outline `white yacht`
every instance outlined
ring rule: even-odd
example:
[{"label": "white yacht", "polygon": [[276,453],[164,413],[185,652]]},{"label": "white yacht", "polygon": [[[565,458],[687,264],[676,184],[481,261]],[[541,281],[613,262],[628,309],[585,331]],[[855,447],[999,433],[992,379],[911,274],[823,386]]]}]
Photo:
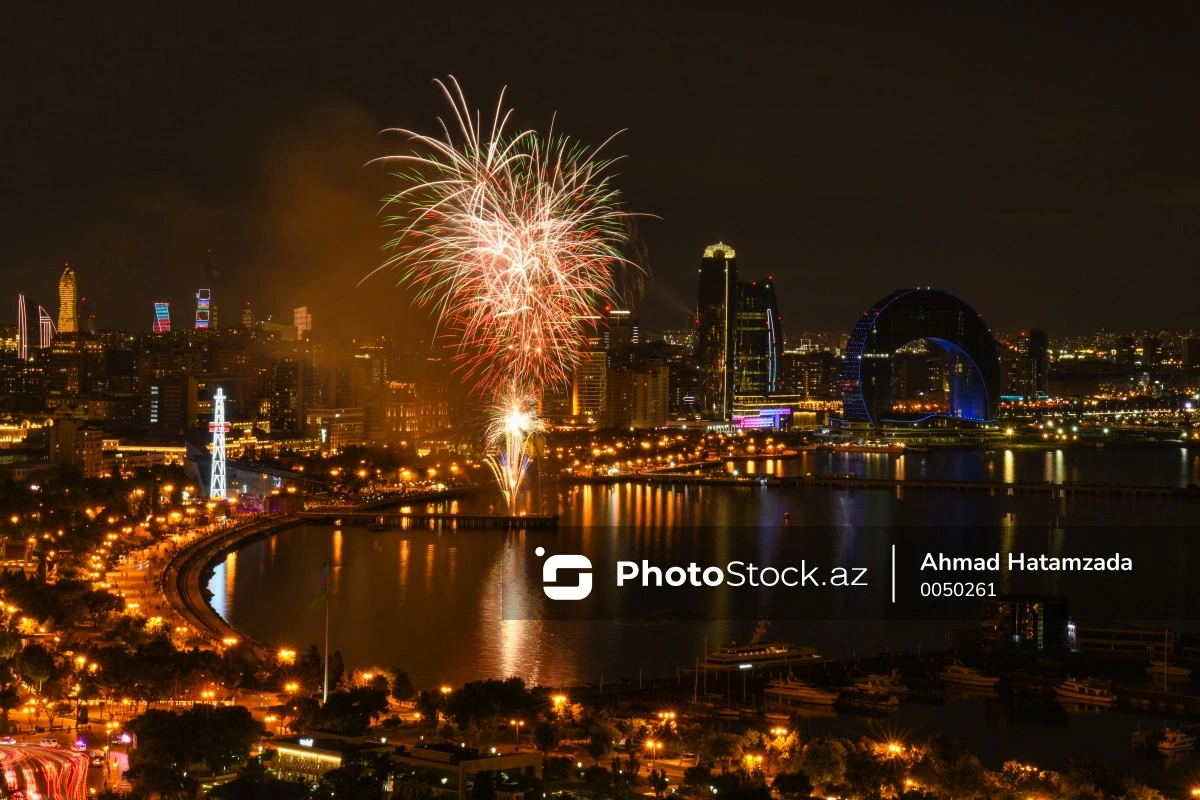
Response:
[{"label": "white yacht", "polygon": [[792,663],[818,660],[822,657],[816,649],[783,642],[763,640],[770,622],[764,620],[759,622],[754,635],[749,642],[731,642],[719,647],[701,662],[701,668],[708,671],[718,671],[742,669],[756,670],[769,667],[782,667]]},{"label": "white yacht", "polygon": [[1155,676],[1165,676],[1171,678],[1187,678],[1192,674],[1192,670],[1188,668],[1178,665],[1162,659],[1151,659],[1150,665],[1146,669],[1147,674]]},{"label": "white yacht", "polygon": [[1170,753],[1190,750],[1194,748],[1196,741],[1196,737],[1181,730],[1168,728],[1163,733],[1156,744],[1158,751]]},{"label": "white yacht", "polygon": [[877,686],[892,694],[906,694],[909,690],[897,670],[893,669],[890,673],[883,675],[871,674],[856,676],[852,680],[856,686],[870,685]]},{"label": "white yacht", "polygon": [[899,705],[899,698],[880,682],[872,680],[864,683],[860,683],[846,689],[839,698],[842,704],[849,707],[861,708],[877,710],[882,709],[890,709]]},{"label": "white yacht", "polygon": [[1055,692],[1059,698],[1080,704],[1102,706],[1115,705],[1116,698],[1107,683],[1088,679],[1083,680],[1068,680],[1056,687]]},{"label": "white yacht", "polygon": [[939,674],[940,679],[945,683],[976,688],[992,688],[999,681],[999,677],[986,674],[978,670],[968,667],[960,662],[956,661],[954,663],[944,668]]},{"label": "white yacht", "polygon": [[786,698],[797,702],[815,705],[832,706],[838,698],[838,693],[818,688],[795,678],[790,675],[786,678],[770,680],[764,690],[765,694]]}]

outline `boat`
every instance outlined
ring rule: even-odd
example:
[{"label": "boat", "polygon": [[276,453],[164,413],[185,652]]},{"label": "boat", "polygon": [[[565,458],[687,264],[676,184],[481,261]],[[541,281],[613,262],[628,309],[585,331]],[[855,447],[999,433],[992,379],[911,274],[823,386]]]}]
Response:
[{"label": "boat", "polygon": [[776,679],[769,681],[763,693],[792,700],[801,703],[830,706],[838,699],[838,693],[825,690],[811,685],[792,676],[788,675],[785,679]]},{"label": "boat", "polygon": [[1188,668],[1172,663],[1163,659],[1151,659],[1151,663],[1146,669],[1146,674],[1158,676],[1160,675],[1173,678],[1187,678],[1192,674],[1192,670]]},{"label": "boat", "polygon": [[764,712],[764,718],[770,722],[777,723],[785,723],[790,722],[792,715],[778,712]]},{"label": "boat", "polygon": [[1156,744],[1156,746],[1159,751],[1168,753],[1186,751],[1194,748],[1196,741],[1196,737],[1178,729],[1167,728],[1162,734]]},{"label": "boat", "polygon": [[764,620],[759,622],[754,635],[749,642],[741,643],[734,641],[719,647],[701,662],[701,668],[708,671],[719,671],[743,669],[755,670],[772,667],[785,666],[790,663],[819,660],[822,655],[814,648],[787,643],[763,640],[769,625],[769,621]]},{"label": "boat", "polygon": [[839,703],[843,706],[876,710],[885,710],[898,706],[900,701],[898,697],[878,683],[867,683],[863,684],[857,684],[843,691],[839,698]]},{"label": "boat", "polygon": [[869,674],[852,678],[854,685],[876,684],[884,688],[890,693],[899,695],[908,693],[909,689],[902,679],[898,671],[894,669],[889,674]]},{"label": "boat", "polygon": [[716,716],[722,719],[734,720],[739,719],[740,714],[736,709],[724,708],[716,711]]},{"label": "boat", "polygon": [[943,683],[976,688],[992,688],[999,681],[999,677],[986,674],[978,670],[968,667],[960,662],[956,661],[939,672],[939,677]]},{"label": "boat", "polygon": [[1106,682],[1089,679],[1083,680],[1070,680],[1066,681],[1055,688],[1055,694],[1060,698],[1065,700],[1088,705],[1115,705],[1116,698]]}]

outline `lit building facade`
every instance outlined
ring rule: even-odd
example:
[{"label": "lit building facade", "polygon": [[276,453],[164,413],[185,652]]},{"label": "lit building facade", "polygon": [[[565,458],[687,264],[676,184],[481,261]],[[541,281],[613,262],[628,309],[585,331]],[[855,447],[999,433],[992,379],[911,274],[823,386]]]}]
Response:
[{"label": "lit building facade", "polygon": [[575,417],[584,417],[599,422],[605,410],[607,394],[608,352],[601,350],[591,350],[583,353],[574,370],[572,385],[572,411]]},{"label": "lit building facade", "polygon": [[734,361],[736,308],[738,287],[736,253],[732,247],[719,243],[708,247],[704,251],[699,272],[697,303],[696,357],[700,372],[700,389],[699,404],[701,413],[728,421],[731,412],[734,389]]},{"label": "lit building facade", "polygon": [[769,278],[761,281],[738,284],[735,323],[735,357],[734,385],[736,394],[769,395],[779,391],[781,382],[782,332],[781,323],[773,280]]},{"label": "lit building facade", "polygon": [[211,291],[208,289],[199,289],[196,294],[196,304],[195,329],[209,329],[211,320]]},{"label": "lit building facade", "polygon": [[668,367],[660,362],[649,362],[635,367],[623,367],[609,370],[606,379],[606,408],[603,418],[603,427],[626,429],[650,429],[664,427],[668,418],[670,396]]},{"label": "lit building facade", "polygon": [[59,309],[57,329],[59,333],[72,333],[78,330],[78,288],[74,270],[68,264],[62,273],[58,286],[60,304]]},{"label": "lit building facade", "polygon": [[[945,291],[926,288],[897,291],[881,300],[863,314],[852,333],[844,353],[841,378],[845,421],[879,427],[886,423],[915,423],[940,417],[974,422],[996,420],[1001,392],[1000,360],[994,338],[980,315],[962,300]],[[945,354],[948,373],[948,398],[946,411],[907,413],[893,411],[893,381],[896,352],[915,340],[921,340]]]},{"label": "lit building facade", "polygon": [[169,303],[165,302],[154,302],[154,311],[153,332],[157,334],[169,333],[171,329],[170,326],[170,320]]}]

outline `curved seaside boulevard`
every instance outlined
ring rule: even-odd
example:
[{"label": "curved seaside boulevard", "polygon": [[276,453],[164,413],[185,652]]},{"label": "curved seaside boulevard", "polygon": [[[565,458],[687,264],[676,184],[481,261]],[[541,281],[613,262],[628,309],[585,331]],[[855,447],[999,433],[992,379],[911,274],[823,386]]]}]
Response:
[{"label": "curved seaside boulevard", "polygon": [[234,628],[211,606],[207,585],[215,566],[228,554],[259,538],[275,534],[301,524],[344,521],[348,524],[424,525],[436,522],[450,522],[456,527],[510,530],[530,528],[552,528],[557,522],[557,515],[510,516],[506,515],[462,514],[408,510],[397,512],[388,510],[397,506],[440,502],[467,496],[472,491],[459,489],[430,492],[398,498],[385,498],[356,506],[327,507],[287,514],[259,514],[246,521],[222,528],[181,548],[164,566],[161,584],[168,604],[201,636],[214,646],[235,639],[246,642],[264,655],[268,649],[261,642]]},{"label": "curved seaside boulevard", "polygon": [[225,639],[236,638],[246,642],[262,652],[266,649],[261,643],[237,631],[217,614],[208,601],[203,587],[215,564],[227,554],[255,538],[285,530],[303,522],[297,515],[274,515],[267,519],[256,518],[246,523],[218,530],[212,535],[198,540],[181,549],[165,566],[162,577],[162,586],[168,602],[183,619],[200,635],[208,639],[210,645],[220,644]]}]

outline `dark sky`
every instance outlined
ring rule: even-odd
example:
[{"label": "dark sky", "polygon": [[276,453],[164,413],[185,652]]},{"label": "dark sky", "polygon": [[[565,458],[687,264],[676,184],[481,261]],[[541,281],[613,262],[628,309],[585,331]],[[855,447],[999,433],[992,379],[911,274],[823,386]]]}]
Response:
[{"label": "dark sky", "polygon": [[661,217],[641,222],[653,277],[640,310],[647,327],[677,327],[695,300],[695,273],[703,246],[721,239],[736,247],[742,276],[775,275],[787,329],[848,329],[869,303],[902,286],[934,285],[962,294],[996,330],[1044,325],[1057,334],[1097,328],[1198,327],[1196,267],[1200,243],[1200,98],[1197,10],[1104,13],[1091,5],[1036,9],[1007,4],[592,3],[486,4],[328,4],[319,15],[292,4],[274,10],[116,11],[118,4],[55,5],[50,13],[7,10],[0,44],[0,323],[13,323],[20,289],[55,313],[61,263],[70,260],[101,327],[149,328],[153,300],[170,300],[181,324],[210,246],[223,275],[213,288],[226,324],[248,299],[262,315],[309,303],[320,327],[338,321],[347,332],[414,330],[406,296],[388,275],[354,286],[379,263],[378,199],[390,184],[367,160],[402,147],[376,135],[389,125],[432,131],[445,106],[432,80],[454,73],[477,105],[490,109],[504,84],[521,124],[544,128],[557,111],[557,128],[594,144],[620,128],[620,184],[632,209]]}]

